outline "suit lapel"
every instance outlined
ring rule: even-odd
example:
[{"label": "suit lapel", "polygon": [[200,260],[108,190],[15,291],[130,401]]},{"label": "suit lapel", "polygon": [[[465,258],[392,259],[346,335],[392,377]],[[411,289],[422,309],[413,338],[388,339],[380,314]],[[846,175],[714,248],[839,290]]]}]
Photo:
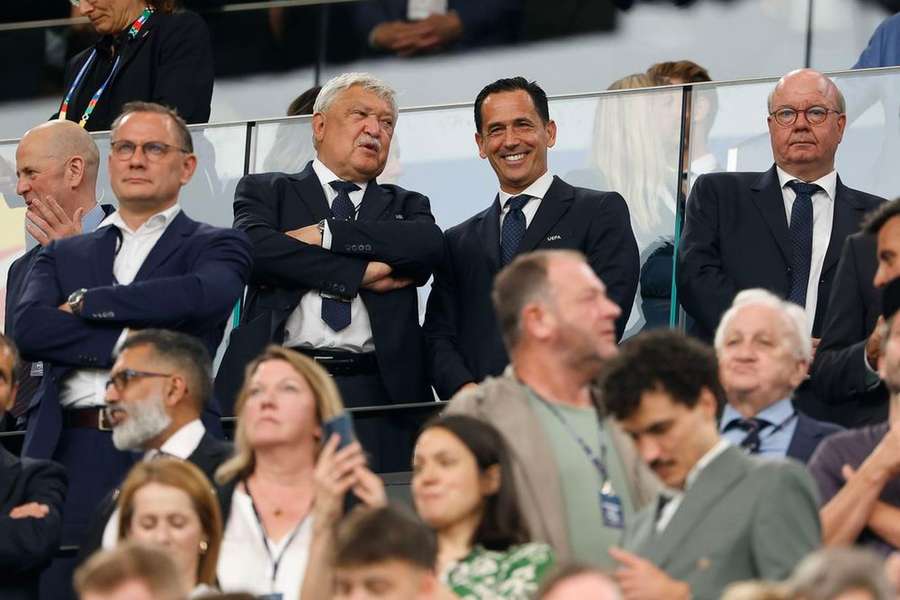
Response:
[{"label": "suit lapel", "polygon": [[189,236],[195,229],[197,224],[187,217],[183,211],[179,211],[165,230],[144,261],[135,277],[136,281],[146,279],[158,267],[177,249],[181,246],[182,239]]},{"label": "suit lapel", "polygon": [[744,476],[748,459],[735,447],[729,446],[702,471],[693,485],[685,494],[683,500],[663,533],[658,535],[647,550],[646,557],[658,566],[663,566],[671,554],[678,552],[683,546],[684,538],[690,534],[706,516],[712,506],[716,504],[720,497],[730,489],[734,483]]},{"label": "suit lapel", "polygon": [[121,234],[117,227],[113,225],[107,225],[90,235],[96,235],[99,247],[95,255],[96,257],[93,262],[94,268],[94,281],[96,281],[98,286],[107,286],[112,285],[114,280],[113,269],[114,260],[121,242]]},{"label": "suit lapel", "polygon": [[495,196],[494,201],[490,207],[482,213],[481,221],[478,228],[479,234],[479,238],[483,244],[485,258],[491,273],[497,273],[500,269],[500,211],[499,196]]},{"label": "suit lapel", "polygon": [[797,422],[794,433],[787,449],[786,456],[795,458],[805,463],[806,450],[812,446],[819,435],[813,432],[809,427],[809,421],[807,417],[801,413],[797,413]]},{"label": "suit lapel", "polygon": [[116,80],[138,53],[140,49],[152,35],[158,23],[159,13],[157,12],[148,19],[134,40],[126,40],[120,53],[120,63],[115,74],[109,84],[110,88],[114,84]]},{"label": "suit lapel", "polygon": [[382,187],[372,180],[367,185],[357,216],[357,220],[374,221],[379,220],[379,218],[389,206],[390,200],[388,195]]},{"label": "suit lapel", "polygon": [[4,448],[0,446],[0,506],[4,506],[10,500],[8,496],[13,490],[15,482],[18,478],[22,468],[21,463],[15,456]]},{"label": "suit lapel", "polygon": [[839,176],[837,179],[833,204],[833,221],[831,234],[822,269],[823,275],[838,262],[844,241],[848,236],[857,232],[861,221],[865,213],[865,207],[857,202],[856,195],[841,183]]},{"label": "suit lapel", "polygon": [[569,209],[574,199],[574,192],[573,188],[554,175],[553,182],[542,200],[536,213],[527,229],[517,251],[518,254],[534,250],[545,237],[547,233]]},{"label": "suit lapel", "polygon": [[288,230],[308,224],[300,212],[300,203],[304,204],[309,212],[313,215],[314,222],[318,222],[324,219],[330,218],[332,214],[323,190],[310,161],[304,170],[295,175],[291,175],[292,184],[297,192],[298,202],[289,202],[285,209],[286,214],[285,225]]},{"label": "suit lapel", "polygon": [[775,165],[763,174],[751,187],[754,193],[753,200],[770,230],[788,265],[792,263],[792,253],[790,247],[790,241],[788,225],[785,211],[784,200]]}]

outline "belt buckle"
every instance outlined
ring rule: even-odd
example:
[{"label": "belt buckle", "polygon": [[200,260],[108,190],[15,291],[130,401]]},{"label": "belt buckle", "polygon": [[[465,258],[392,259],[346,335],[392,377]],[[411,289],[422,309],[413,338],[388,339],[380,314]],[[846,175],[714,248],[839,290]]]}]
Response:
[{"label": "belt buckle", "polygon": [[113,428],[108,418],[107,412],[105,408],[101,408],[98,412],[98,430],[111,432]]}]

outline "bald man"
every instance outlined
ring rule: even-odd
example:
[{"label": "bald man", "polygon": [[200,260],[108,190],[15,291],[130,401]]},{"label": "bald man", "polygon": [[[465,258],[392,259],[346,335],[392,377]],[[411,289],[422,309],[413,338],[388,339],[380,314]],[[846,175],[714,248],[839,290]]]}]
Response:
[{"label": "bald man", "polygon": [[[28,273],[39,251],[51,241],[94,230],[106,216],[115,210],[111,205],[98,205],[96,201],[96,185],[99,162],[99,151],[92,137],[75,123],[67,121],[49,121],[28,131],[20,141],[16,153],[17,192],[26,202],[26,230],[39,243],[10,265],[7,277],[6,309],[4,331],[7,336],[14,337],[13,315]],[[43,374],[43,364],[23,361],[17,371],[21,384],[16,403],[10,413],[14,420],[19,420],[26,410]]]},{"label": "bald man", "polygon": [[[883,202],[882,198],[845,187],[834,169],[834,159],[846,125],[845,102],[839,88],[826,76],[809,68],[791,72],[782,77],[769,95],[767,121],[775,164],[765,173],[714,173],[699,177],[688,198],[682,239],[678,252],[677,284],[682,305],[695,321],[692,332],[708,341],[739,290],[762,287],[804,308],[810,325],[808,332],[817,346],[844,238],[858,231],[864,214]],[[815,418],[840,421],[840,417],[809,394],[803,394],[800,409]]]}]

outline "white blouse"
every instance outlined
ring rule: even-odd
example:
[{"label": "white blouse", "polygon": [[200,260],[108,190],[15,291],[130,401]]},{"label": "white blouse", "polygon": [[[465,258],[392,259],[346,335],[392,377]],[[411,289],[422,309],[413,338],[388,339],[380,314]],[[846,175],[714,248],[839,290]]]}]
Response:
[{"label": "white blouse", "polygon": [[[283,600],[297,600],[307,564],[312,536],[312,516],[307,516],[295,531],[290,532],[277,542],[267,538],[268,552],[263,541],[263,529],[256,516],[250,496],[237,486],[233,494],[230,512],[227,518],[217,569],[219,586],[223,592],[247,592],[257,595],[282,594]],[[277,574],[275,570],[275,560],[278,564]]]}]

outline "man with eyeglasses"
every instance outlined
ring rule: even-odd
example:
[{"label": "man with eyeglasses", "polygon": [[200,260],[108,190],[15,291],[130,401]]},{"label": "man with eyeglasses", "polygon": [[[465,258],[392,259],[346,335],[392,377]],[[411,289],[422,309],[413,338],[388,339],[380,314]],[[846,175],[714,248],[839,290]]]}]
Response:
[{"label": "man with eyeglasses", "polygon": [[89,517],[103,496],[118,483],[133,459],[115,448],[103,407],[106,383],[115,347],[134,329],[153,327],[173,329],[199,338],[212,355],[219,344],[228,317],[249,276],[251,266],[250,243],[242,232],[214,227],[188,219],[178,204],[180,190],[191,178],[197,164],[188,128],[173,110],[153,103],[130,103],[112,125],[109,173],[112,189],[119,202],[119,210],[108,217],[95,232],[51,243],[36,259],[15,315],[16,342],[27,359],[47,361],[39,405],[30,410],[23,452],[26,456],[56,459],[69,469],[72,476],[65,511],[63,544],[80,544]]},{"label": "man with eyeglasses", "polygon": [[[804,308],[808,317],[813,347],[818,343],[844,238],[858,231],[863,215],[884,199],[843,186],[834,167],[835,155],[846,125],[845,102],[839,89],[828,77],[814,70],[804,69],[790,72],[781,78],[768,97],[768,127],[775,164],[765,173],[715,173],[699,177],[687,201],[683,233],[677,254],[677,279],[680,303],[695,321],[691,333],[710,341],[721,317],[739,291],[749,288],[765,288]],[[814,418],[831,420],[836,417],[811,394],[802,392],[798,399],[801,409]]]},{"label": "man with eyeglasses", "polygon": [[[131,334],[121,346],[106,385],[106,402],[113,443],[119,450],[143,452],[143,461],[163,456],[190,461],[201,469],[212,482],[216,469],[232,454],[232,444],[212,437],[199,418],[211,397],[211,359],[206,347],[193,336],[168,330],[146,329]],[[95,513],[88,534],[79,551],[80,559],[85,559],[101,546],[107,549],[114,547],[118,541],[118,515],[114,508],[119,488],[108,494]]]}]

